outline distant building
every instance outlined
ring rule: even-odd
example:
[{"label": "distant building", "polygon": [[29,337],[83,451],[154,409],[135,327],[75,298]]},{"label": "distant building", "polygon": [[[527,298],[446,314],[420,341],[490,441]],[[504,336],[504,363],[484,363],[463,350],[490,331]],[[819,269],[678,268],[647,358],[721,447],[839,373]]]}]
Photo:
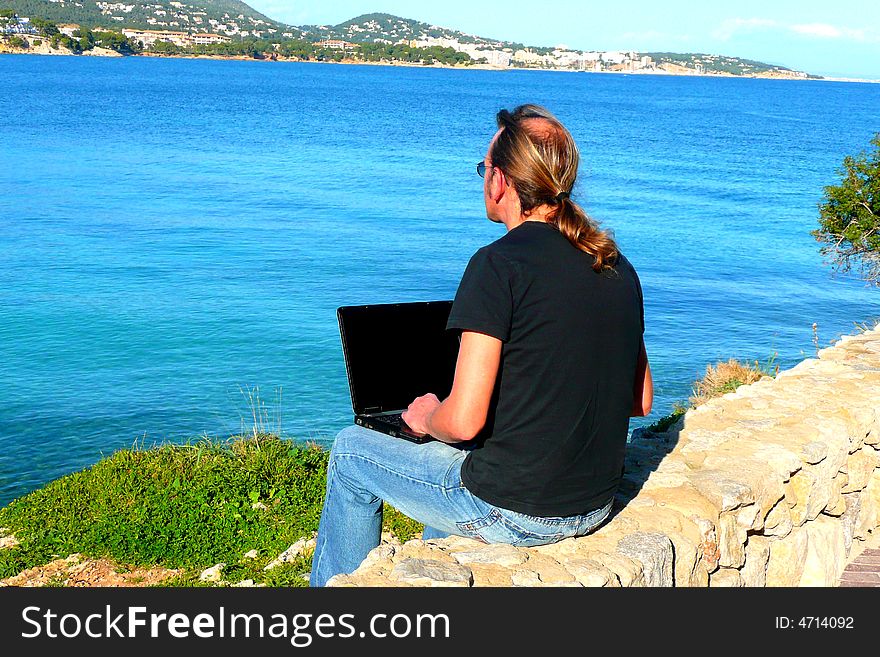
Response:
[{"label": "distant building", "polygon": [[187,47],[192,45],[192,40],[189,34],[184,32],[159,31],[155,30],[141,30],[123,29],[122,32],[124,36],[140,43],[143,48],[148,48],[157,42],[161,41],[171,43],[180,47]]},{"label": "distant building", "polygon": [[81,29],[81,26],[77,24],[57,24],[60,33],[64,35],[69,37],[73,37],[75,32]]},{"label": "distant building", "polygon": [[30,19],[26,17],[20,17],[16,15],[6,20],[4,24],[0,25],[0,33],[9,34],[36,35],[38,32],[30,22]]},{"label": "distant building", "polygon": [[334,39],[327,39],[320,41],[317,45],[322,48],[326,48],[330,49],[341,50],[351,49],[355,47],[355,44],[346,42],[346,41]]},{"label": "distant building", "polygon": [[201,34],[195,34],[191,35],[191,43],[197,45],[202,45],[222,43],[230,42],[232,40],[228,37],[212,33],[203,33]]}]

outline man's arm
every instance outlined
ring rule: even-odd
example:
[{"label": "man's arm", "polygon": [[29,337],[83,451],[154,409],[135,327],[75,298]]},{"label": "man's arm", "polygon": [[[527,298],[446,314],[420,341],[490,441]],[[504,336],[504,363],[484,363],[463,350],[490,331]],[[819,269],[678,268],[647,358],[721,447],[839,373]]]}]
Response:
[{"label": "man's arm", "polygon": [[640,352],[637,363],[633,399],[633,408],[630,415],[634,417],[646,416],[650,414],[653,402],[653,384],[651,372],[646,352],[644,341],[642,339],[640,348]]},{"label": "man's arm", "polygon": [[472,440],[485,425],[501,357],[502,341],[494,337],[470,331],[463,331],[452,390],[448,398],[441,402],[435,395],[430,394],[417,398],[402,415],[404,420],[416,433],[427,433],[441,441],[450,443]]}]

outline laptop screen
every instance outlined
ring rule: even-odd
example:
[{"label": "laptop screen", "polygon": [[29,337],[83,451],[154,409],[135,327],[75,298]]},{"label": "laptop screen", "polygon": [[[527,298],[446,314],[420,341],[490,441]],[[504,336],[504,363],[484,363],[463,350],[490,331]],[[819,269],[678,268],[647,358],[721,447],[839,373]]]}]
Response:
[{"label": "laptop screen", "polygon": [[459,345],[459,332],[446,330],[446,325],[452,305],[452,301],[427,302],[340,307],[337,312],[345,357],[354,412],[358,414],[403,410],[417,397],[429,393],[434,393],[443,401],[451,391]]}]

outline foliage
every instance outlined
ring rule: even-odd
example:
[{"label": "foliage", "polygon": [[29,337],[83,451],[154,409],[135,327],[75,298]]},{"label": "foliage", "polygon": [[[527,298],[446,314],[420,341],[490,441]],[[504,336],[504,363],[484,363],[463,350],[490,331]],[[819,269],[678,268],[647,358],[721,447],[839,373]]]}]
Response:
[{"label": "foliage", "polygon": [[841,184],[825,186],[823,202],[819,205],[819,228],[811,233],[822,244],[821,253],[830,258],[834,267],[845,272],[857,265],[866,281],[880,286],[880,132],[870,142],[874,148],[870,153],[863,152],[856,156],[845,156],[842,168],[838,170]]},{"label": "foliage", "polygon": [[726,362],[719,362],[714,365],[707,365],[706,372],[702,379],[695,382],[693,388],[693,395],[688,399],[692,407],[697,407],[712,399],[734,391],[740,386],[757,382],[766,376],[774,376],[778,371],[778,366],[774,368],[775,354],[768,362],[766,366],[761,366],[758,361],[754,361],[754,365],[731,359]]},{"label": "foliage", "polygon": [[[157,448],[122,450],[90,468],[58,479],[0,510],[0,527],[6,527],[21,542],[17,547],[0,551],[0,579],[76,552],[91,558],[107,557],[127,566],[158,566],[187,569],[179,581],[192,584],[201,570],[220,562],[230,564],[223,577],[289,584],[301,582],[299,576],[311,567],[307,558],[277,571],[262,571],[263,566],[297,540],[316,532],[323,501],[328,452],[314,446],[302,446],[269,435],[219,442],[203,440],[185,445],[164,445]],[[386,509],[385,522],[403,541],[419,533],[421,526],[392,509]],[[255,548],[261,558],[244,562],[241,556]]]},{"label": "foliage", "polygon": [[650,425],[646,427],[647,431],[654,433],[663,433],[669,430],[687,411],[688,407],[679,402],[675,402],[673,405],[673,411],[669,414],[662,417]]},{"label": "foliage", "polygon": [[767,376],[774,377],[778,374],[779,367],[775,363],[776,353],[763,365],[756,360],[753,365],[732,359],[707,366],[704,376],[693,383],[692,392],[687,404],[680,402],[674,403],[672,412],[646,427],[647,432],[662,433],[668,431],[689,409],[697,407],[712,399],[734,391],[740,386],[756,382]]},{"label": "foliage", "polygon": [[135,54],[140,51],[140,47],[138,43],[118,32],[108,31],[96,31],[92,33],[97,46],[113,50],[122,54],[127,55]]},{"label": "foliage", "polygon": [[432,64],[436,61],[442,64],[451,65],[470,64],[474,62],[469,55],[450,48],[445,48],[436,46],[428,48],[415,48],[405,44],[394,44],[394,45],[378,43],[366,44],[360,44],[357,54],[365,61],[375,62],[386,61],[399,61],[415,63]]},{"label": "foliage", "polygon": [[[173,26],[158,26],[150,23],[149,19],[172,20],[178,13],[190,17],[189,24],[196,25],[194,19],[197,15],[206,22],[211,18],[227,24],[236,24],[243,30],[252,30],[257,27],[264,29],[280,29],[284,26],[256,11],[245,3],[237,0],[189,0],[181,6],[171,6],[171,0],[151,0],[147,2],[132,0],[122,3],[131,7],[129,11],[111,10],[105,15],[94,2],[53,2],[45,0],[0,0],[0,4],[21,16],[31,17],[38,16],[59,23],[73,23],[94,28],[119,29],[124,26],[139,29],[180,29]],[[154,14],[158,10],[165,10],[166,14],[162,16]],[[114,20],[113,15],[124,18],[124,22]]]}]

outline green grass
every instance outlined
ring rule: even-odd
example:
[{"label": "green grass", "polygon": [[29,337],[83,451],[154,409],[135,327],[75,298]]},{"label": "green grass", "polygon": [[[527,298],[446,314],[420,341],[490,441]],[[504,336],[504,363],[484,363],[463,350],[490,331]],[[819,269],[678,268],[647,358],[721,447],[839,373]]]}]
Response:
[{"label": "green grass", "polygon": [[[228,564],[222,575],[230,583],[250,578],[273,586],[306,585],[300,576],[310,569],[310,557],[264,572],[263,567],[298,539],[316,532],[323,501],[328,453],[316,446],[302,446],[268,435],[218,442],[204,440],[186,445],[173,445],[120,451],[83,471],[60,478],[0,509],[0,527],[6,527],[21,542],[17,547],[0,551],[0,578],[6,578],[27,569],[76,552],[91,558],[110,558],[125,567],[159,566],[186,571],[172,582],[176,585],[194,585],[201,570],[220,562]],[[404,541],[419,534],[422,526],[390,508],[386,508],[385,527]],[[243,561],[242,555],[255,548],[260,557]]]}]

